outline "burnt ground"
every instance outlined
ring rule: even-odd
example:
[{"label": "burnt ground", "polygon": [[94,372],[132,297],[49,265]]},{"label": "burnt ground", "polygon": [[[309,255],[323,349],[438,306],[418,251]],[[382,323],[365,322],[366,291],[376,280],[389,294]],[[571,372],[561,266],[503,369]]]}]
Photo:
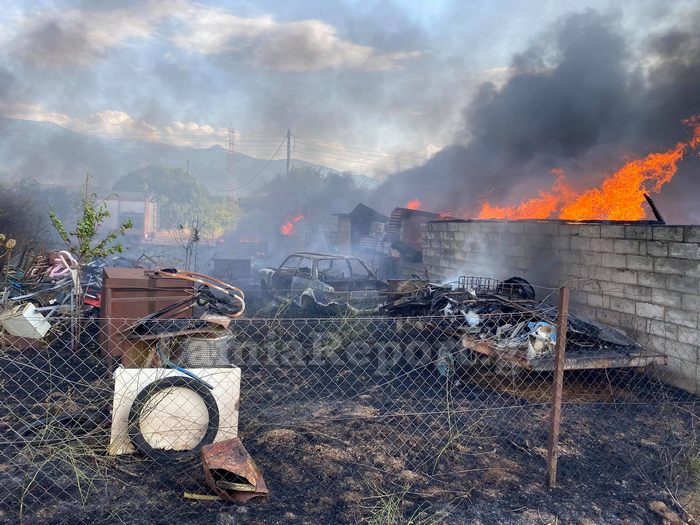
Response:
[{"label": "burnt ground", "polygon": [[[0,355],[2,398],[0,413],[0,523],[20,523],[44,524],[159,523],[207,524],[346,523],[611,523],[662,523],[660,514],[649,509],[660,502],[680,512],[675,498],[684,505],[699,476],[694,424],[699,416],[694,397],[659,384],[651,375],[609,371],[567,375],[558,488],[548,489],[544,486],[550,374],[503,376],[482,368],[463,370],[449,381],[431,367],[413,368],[400,364],[387,377],[351,368],[298,368],[249,367],[243,369],[240,433],[246,447],[264,473],[270,497],[244,505],[184,500],[183,492],[208,493],[198,460],[161,464],[134,456],[114,458],[105,455],[110,422],[101,417],[113,393],[97,349],[86,348],[77,353],[60,344],[47,349],[5,350]],[[70,422],[28,432],[22,425],[48,415],[84,413],[97,414],[86,422]]]}]

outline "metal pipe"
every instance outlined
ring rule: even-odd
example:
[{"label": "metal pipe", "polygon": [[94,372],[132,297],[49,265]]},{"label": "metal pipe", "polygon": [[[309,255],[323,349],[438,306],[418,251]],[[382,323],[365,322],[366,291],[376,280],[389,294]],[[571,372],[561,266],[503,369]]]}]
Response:
[{"label": "metal pipe", "polygon": [[650,207],[657,221],[662,224],[666,224],[664,220],[650,196],[646,193],[643,194],[643,195]]}]

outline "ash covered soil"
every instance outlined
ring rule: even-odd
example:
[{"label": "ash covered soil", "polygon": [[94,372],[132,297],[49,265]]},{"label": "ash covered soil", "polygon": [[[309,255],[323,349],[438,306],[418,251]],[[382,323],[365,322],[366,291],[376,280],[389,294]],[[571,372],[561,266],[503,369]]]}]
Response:
[{"label": "ash covered soil", "polygon": [[[240,436],[264,475],[270,496],[244,505],[218,502],[195,502],[182,498],[184,492],[209,493],[198,460],[161,464],[133,456],[115,458],[105,455],[110,420],[98,416],[108,408],[113,391],[98,353],[87,349],[75,354],[65,348],[1,352],[2,404],[0,416],[0,523],[23,523],[42,524],[227,524],[410,523],[607,524],[660,523],[679,510],[670,495],[682,499],[692,490],[693,421],[699,417],[694,399],[639,374],[609,371],[567,374],[557,489],[547,489],[544,482],[549,407],[546,401],[551,375],[502,376],[480,368],[465,370],[448,381],[430,366],[422,369],[400,368],[387,377],[352,369],[248,368],[243,371]],[[49,413],[58,414],[94,411],[99,415],[82,427],[36,432],[22,444],[16,433],[23,425]]]}]

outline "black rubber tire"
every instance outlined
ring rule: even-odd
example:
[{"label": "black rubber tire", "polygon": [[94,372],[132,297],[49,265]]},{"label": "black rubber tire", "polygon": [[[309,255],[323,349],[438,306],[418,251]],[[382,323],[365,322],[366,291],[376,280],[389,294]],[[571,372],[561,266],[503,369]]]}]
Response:
[{"label": "black rubber tire", "polygon": [[[180,459],[189,459],[200,452],[202,447],[213,442],[219,429],[219,411],[216,400],[209,389],[200,381],[187,376],[169,376],[153,382],[148,385],[138,393],[130,409],[128,419],[128,435],[135,448],[141,453],[148,457],[157,461],[170,461]],[[141,412],[151,397],[159,392],[171,388],[185,388],[196,392],[202,399],[207,409],[208,415],[208,424],[206,432],[198,444],[191,449],[182,451],[152,448],[142,433],[140,426],[140,420]]]},{"label": "black rubber tire", "polygon": [[530,300],[536,300],[536,293],[534,288],[525,278],[514,276],[503,281],[499,287],[499,293],[507,292],[506,295],[512,296],[519,295],[521,299]]}]

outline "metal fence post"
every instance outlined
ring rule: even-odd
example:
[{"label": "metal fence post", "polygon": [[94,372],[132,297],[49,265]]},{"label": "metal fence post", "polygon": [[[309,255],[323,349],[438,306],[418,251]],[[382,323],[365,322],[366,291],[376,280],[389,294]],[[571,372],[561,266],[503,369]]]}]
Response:
[{"label": "metal fence post", "polygon": [[561,286],[559,293],[559,306],[557,322],[557,334],[554,361],[554,368],[550,415],[550,427],[547,456],[547,486],[551,488],[556,487],[556,480],[559,438],[560,431],[563,384],[567,324],[569,301],[569,290],[568,286]]}]

